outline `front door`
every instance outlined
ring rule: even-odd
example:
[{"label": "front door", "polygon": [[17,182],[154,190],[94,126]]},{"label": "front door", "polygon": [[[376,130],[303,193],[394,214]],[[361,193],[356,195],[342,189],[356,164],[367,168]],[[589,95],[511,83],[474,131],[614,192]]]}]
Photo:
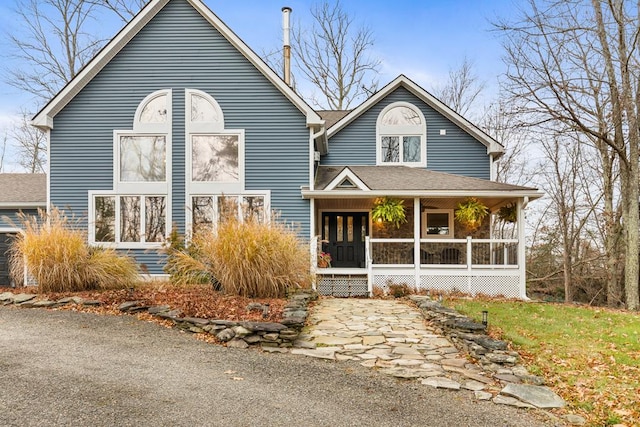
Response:
[{"label": "front door", "polygon": [[322,229],[323,251],[328,252],[331,256],[331,266],[335,268],[365,268],[365,238],[368,234],[368,213],[364,212],[325,212],[322,216]]}]

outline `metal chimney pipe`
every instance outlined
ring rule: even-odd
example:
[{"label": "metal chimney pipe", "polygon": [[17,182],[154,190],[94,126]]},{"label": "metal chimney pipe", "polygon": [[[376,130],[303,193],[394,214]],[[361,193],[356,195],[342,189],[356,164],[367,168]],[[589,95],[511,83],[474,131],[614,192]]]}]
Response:
[{"label": "metal chimney pipe", "polygon": [[291,58],[290,35],[290,14],[293,10],[289,7],[286,6],[282,8],[283,18],[283,51],[284,59],[283,68],[284,80],[287,85],[291,86]]}]

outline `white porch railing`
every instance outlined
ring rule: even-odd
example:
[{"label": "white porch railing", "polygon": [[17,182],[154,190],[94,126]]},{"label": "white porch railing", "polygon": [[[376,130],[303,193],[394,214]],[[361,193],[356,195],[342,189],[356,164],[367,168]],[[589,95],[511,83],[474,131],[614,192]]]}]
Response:
[{"label": "white porch railing", "polygon": [[[474,239],[469,237],[465,239],[418,239],[368,238],[366,242],[367,261],[376,266],[412,266],[418,265],[448,268],[518,268],[518,239]],[[419,259],[416,264],[416,251]],[[415,251],[418,244],[419,249]]]}]

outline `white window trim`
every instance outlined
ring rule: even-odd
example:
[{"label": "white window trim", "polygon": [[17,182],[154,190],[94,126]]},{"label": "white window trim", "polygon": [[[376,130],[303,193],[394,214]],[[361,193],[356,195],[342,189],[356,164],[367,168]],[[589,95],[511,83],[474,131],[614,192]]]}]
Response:
[{"label": "white window trim", "polygon": [[[172,125],[172,89],[163,89],[154,92],[145,97],[139,104],[137,108],[134,116],[133,129],[137,132],[146,132],[151,133],[160,129],[164,129],[168,128],[169,132]],[[167,96],[167,119],[165,123],[144,123],[140,122],[140,117],[147,104],[156,98],[162,96]]]},{"label": "white window trim", "polygon": [[358,189],[364,191],[370,191],[366,184],[359,179],[349,168],[345,168],[342,172],[335,177],[326,187],[324,191],[330,191],[338,189],[339,190],[341,188],[340,185],[345,179],[349,179],[355,186],[355,188],[349,188],[352,189]]},{"label": "white window trim", "polygon": [[[411,103],[400,101],[388,105],[379,113],[376,124],[376,165],[401,165],[413,167],[427,167],[426,124],[426,120],[421,110]],[[409,108],[415,112],[421,119],[421,125],[411,125],[397,126],[383,125],[381,121],[385,114],[390,110],[401,106]],[[401,138],[405,136],[416,136],[420,137],[420,142],[421,162],[403,162],[403,142]],[[384,162],[382,154],[382,136],[396,136],[400,138],[399,143],[399,162]]]},{"label": "white window trim", "polygon": [[257,191],[248,191],[237,193],[193,193],[188,196],[187,205],[187,214],[185,219],[187,232],[190,234],[193,229],[193,204],[192,199],[195,197],[214,197],[214,212],[213,225],[217,224],[219,220],[218,204],[217,201],[218,197],[238,197],[238,217],[241,221],[243,220],[240,200],[241,197],[250,197],[255,196],[260,197],[264,197],[264,219],[265,223],[269,223],[271,220],[271,190],[259,190]]},{"label": "white window trim", "polygon": [[[221,132],[187,133],[186,138],[186,165],[185,169],[187,193],[199,193],[203,192],[212,193],[238,193],[244,190],[245,176],[245,133],[243,129],[229,129]],[[214,136],[219,135],[223,136],[228,135],[238,136],[238,180],[233,182],[201,181],[192,181],[192,137],[199,135],[203,136],[212,135]]]},{"label": "white window trim", "polygon": [[[165,222],[165,231],[164,235],[165,239],[170,234],[171,204],[169,195],[165,194],[150,193],[138,194],[124,194],[113,191],[89,191],[88,228],[88,239],[90,245],[118,249],[158,249],[162,247],[165,242],[120,242],[120,197],[134,196],[143,197],[165,197],[166,203],[165,213],[166,217]],[[115,225],[114,230],[115,238],[115,242],[96,242],[95,237],[95,197],[114,197],[116,202],[115,213]],[[141,203],[141,231],[141,239],[144,240],[146,223],[145,216],[146,203]]]},{"label": "white window trim", "polygon": [[[170,187],[171,173],[171,140],[170,133],[157,132],[153,133],[144,133],[131,131],[113,130],[113,144],[114,160],[113,164],[114,178],[113,188],[121,194],[135,194],[153,192],[167,192]],[[120,138],[124,136],[141,137],[147,137],[164,136],[166,145],[165,150],[165,181],[149,182],[145,181],[139,182],[129,182],[121,181],[120,176]]]},{"label": "white window trim", "polygon": [[[262,195],[267,193],[260,191],[245,192],[245,129],[225,129],[224,114],[216,100],[209,94],[200,90],[192,89],[185,89],[185,205],[188,211],[186,215],[186,228],[190,231],[192,224],[192,216],[191,212],[193,196],[212,196],[225,194],[230,195]],[[201,182],[192,180],[192,135],[236,135],[238,139],[238,181],[232,182]],[[191,109],[191,97],[195,94],[207,99],[217,110],[220,120],[214,123],[193,123],[189,113]]]},{"label": "white window trim", "polygon": [[[216,100],[212,96],[205,92],[200,90],[186,88],[185,91],[185,124],[188,129],[186,134],[193,133],[224,133],[224,113]],[[208,100],[218,114],[220,120],[216,122],[203,123],[191,121],[191,101],[192,95],[196,95]]]},{"label": "white window trim", "polygon": [[[422,238],[433,239],[448,239],[454,237],[454,213],[453,209],[426,209],[422,211],[421,218],[421,230]],[[449,233],[445,235],[446,234],[427,234],[427,215],[431,213],[447,213],[449,216],[448,227],[449,225]]]}]

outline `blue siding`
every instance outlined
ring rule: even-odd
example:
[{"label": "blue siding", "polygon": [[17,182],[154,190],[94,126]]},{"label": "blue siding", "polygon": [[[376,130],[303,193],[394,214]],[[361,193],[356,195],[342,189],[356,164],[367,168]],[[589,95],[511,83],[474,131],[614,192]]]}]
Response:
[{"label": "blue siding", "polygon": [[[400,87],[390,94],[332,137],[329,142],[329,154],[322,158],[322,164],[329,165],[376,165],[376,124],[379,113],[389,104],[400,101],[412,103],[421,109],[425,117],[427,125],[427,169],[485,179],[490,179],[490,162],[486,147],[445,117],[404,88]],[[440,129],[446,129],[446,136],[440,136]]]},{"label": "blue siding", "polygon": [[[159,89],[173,88],[172,177],[172,222],[184,231],[185,217],[185,177],[184,88],[203,90],[215,98],[223,110],[226,129],[245,129],[245,190],[272,190],[271,207],[280,211],[284,220],[300,224],[301,236],[309,236],[309,202],[300,197],[300,187],[308,184],[308,132],[304,115],[216,30],[184,0],[173,0],[114,57],[112,61],[55,117],[51,138],[51,200],[53,205],[87,216],[88,190],[111,190],[113,183],[113,130],[131,130],[136,108],[145,96]],[[131,251],[153,273],[161,272],[157,254]]]},{"label": "blue siding", "polygon": [[21,222],[18,217],[18,213],[21,212],[27,215],[34,216],[38,215],[38,209],[19,209],[0,209],[0,228],[23,228]]}]

